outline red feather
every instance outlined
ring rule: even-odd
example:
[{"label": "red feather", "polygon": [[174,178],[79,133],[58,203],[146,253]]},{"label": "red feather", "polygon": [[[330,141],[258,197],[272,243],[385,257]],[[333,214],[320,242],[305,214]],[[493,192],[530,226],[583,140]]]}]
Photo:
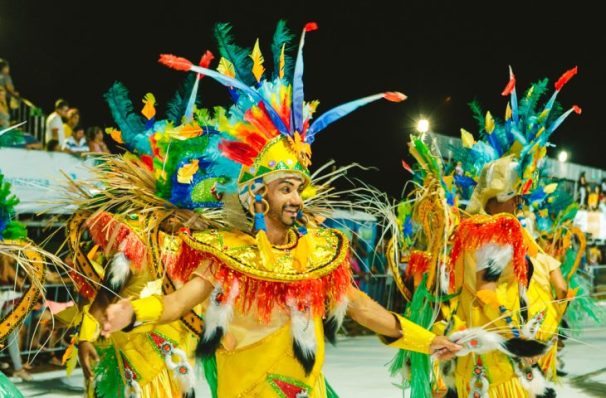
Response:
[{"label": "red feather", "polygon": [[509,96],[511,93],[515,88],[516,80],[514,75],[512,74],[508,83],[504,89],[501,94],[503,96]]},{"label": "red feather", "polygon": [[575,105],[573,107],[573,111],[577,114],[581,114],[582,112],[582,110],[579,106]]},{"label": "red feather", "polygon": [[250,130],[242,130],[239,134],[242,138],[242,140],[252,148],[258,152],[263,148],[268,141],[265,137],[254,131]]},{"label": "red feather", "polygon": [[515,76],[513,73],[511,66],[509,68],[509,81],[505,88],[504,89],[501,94],[503,96],[507,96],[511,94],[511,93],[515,88],[516,81]]},{"label": "red feather", "polygon": [[213,53],[211,51],[207,50],[202,56],[200,60],[199,65],[201,67],[208,68],[210,65],[212,60],[215,58]]},{"label": "red feather", "polygon": [[313,22],[310,22],[305,25],[304,30],[306,32],[314,31],[318,29],[318,27],[317,23]]},{"label": "red feather", "polygon": [[406,95],[400,92],[385,92],[383,95],[384,99],[385,99],[392,102],[401,102],[407,99]]},{"label": "red feather", "polygon": [[558,91],[575,75],[577,74],[578,68],[576,65],[575,67],[565,72],[558,80],[555,84],[555,90]]},{"label": "red feather", "polygon": [[527,194],[532,185],[533,181],[534,180],[531,179],[527,180],[522,189],[522,194]]},{"label": "red feather", "polygon": [[226,157],[244,165],[248,166],[252,165],[256,156],[259,153],[256,151],[247,144],[239,142],[223,140],[219,145],[219,148]]},{"label": "red feather", "polygon": [[192,63],[188,60],[182,57],[178,57],[170,54],[160,54],[159,62],[173,69],[183,71],[188,71],[191,69]]},{"label": "red feather", "polygon": [[143,164],[151,171],[153,171],[153,157],[149,155],[142,155],[140,158]]},{"label": "red feather", "polygon": [[414,172],[411,167],[406,161],[402,160],[402,164],[403,168],[412,174],[414,174]]}]

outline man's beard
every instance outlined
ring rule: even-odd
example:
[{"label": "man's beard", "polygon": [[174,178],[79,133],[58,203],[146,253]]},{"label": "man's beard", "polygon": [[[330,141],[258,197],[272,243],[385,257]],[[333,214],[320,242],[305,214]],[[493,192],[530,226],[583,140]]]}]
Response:
[{"label": "man's beard", "polygon": [[[281,212],[280,217],[281,222],[286,226],[290,227],[294,225],[296,221],[296,216],[301,207],[297,206],[284,205]],[[290,213],[291,211],[293,214],[292,216]]]}]

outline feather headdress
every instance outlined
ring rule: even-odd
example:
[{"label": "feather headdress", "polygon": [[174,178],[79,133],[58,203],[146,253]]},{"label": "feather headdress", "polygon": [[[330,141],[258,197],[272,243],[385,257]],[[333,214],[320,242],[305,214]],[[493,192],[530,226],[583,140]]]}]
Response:
[{"label": "feather headdress", "polygon": [[291,35],[283,21],[279,21],[271,46],[275,71],[270,75],[266,73],[265,62],[257,40],[251,52],[236,45],[231,35],[231,27],[227,24],[216,25],[215,33],[222,58],[217,71],[195,65],[186,59],[167,54],[161,55],[160,62],[177,70],[192,71],[208,76],[230,89],[234,102],[228,115],[218,121],[218,128],[230,135],[220,143],[220,151],[227,157],[242,165],[238,181],[239,185],[246,185],[274,171],[286,171],[298,173],[309,181],[308,167],[311,162],[311,146],[317,134],[334,122],[360,107],[379,99],[397,102],[404,100],[406,96],[398,92],[385,92],[345,103],[326,112],[312,122],[312,116],[318,105],[317,101],[304,101],[303,70],[303,50],[306,34],[319,28],[314,22],[306,24],[301,35],[293,72],[290,73],[293,62],[289,54]]}]

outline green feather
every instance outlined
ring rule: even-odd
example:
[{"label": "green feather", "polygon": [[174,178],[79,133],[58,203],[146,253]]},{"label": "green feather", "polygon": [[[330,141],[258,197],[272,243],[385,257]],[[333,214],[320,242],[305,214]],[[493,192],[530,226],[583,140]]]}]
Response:
[{"label": "green feather", "polygon": [[478,125],[478,131],[483,132],[484,130],[485,120],[483,111],[479,102],[480,101],[478,101],[474,99],[468,104],[472,113],[473,117],[476,121]]},{"label": "green feather", "polygon": [[116,352],[113,346],[111,345],[105,347],[95,346],[100,359],[96,366],[94,371],[95,375],[95,388],[96,396],[100,398],[124,398],[124,382],[120,373]]},{"label": "green feather", "polygon": [[23,398],[23,396],[19,390],[14,385],[3,372],[0,372],[0,397]]},{"label": "green feather", "polygon": [[196,79],[196,75],[190,72],[184,80],[181,86],[170,101],[168,102],[167,107],[166,117],[174,123],[174,125],[180,125],[186,110],[187,104]]},{"label": "green feather", "polygon": [[272,42],[271,49],[273,56],[274,69],[273,74],[274,79],[278,77],[280,62],[280,57],[283,45],[285,48],[285,55],[284,59],[285,63],[284,70],[284,78],[289,81],[291,81],[294,65],[294,61],[292,57],[287,54],[293,49],[291,47],[294,36],[287,27],[285,20],[280,20],[277,25],[275,31]]},{"label": "green feather", "polygon": [[19,199],[15,195],[11,193],[11,184],[3,180],[5,176],[0,173],[0,239],[13,240],[27,239],[27,230],[24,224],[11,219],[15,216],[15,206],[19,203]]},{"label": "green feather", "polygon": [[232,28],[230,24],[226,23],[217,23],[214,28],[214,33],[220,55],[230,61],[234,66],[237,79],[250,86],[254,85],[256,80],[252,73],[252,67],[253,63],[250,57],[250,48],[242,48],[235,44],[231,32]]},{"label": "green feather", "polygon": [[132,101],[130,100],[127,88],[121,82],[115,82],[105,94],[104,97],[109,107],[115,121],[122,133],[123,140],[127,148],[131,149],[134,145],[137,135],[145,132],[145,125],[141,116],[137,113],[135,113]]},{"label": "green feather", "polygon": [[202,358],[202,362],[205,378],[208,384],[211,391],[212,398],[218,398],[217,391],[218,380],[217,375],[217,369],[216,358],[214,355],[211,357],[206,357]]},{"label": "green feather", "polygon": [[[398,374],[404,366],[410,365],[410,380],[404,380],[403,385],[411,387],[411,396],[415,397],[432,398],[430,378],[432,373],[429,355],[404,350],[400,350],[391,362],[389,370],[392,376]],[[421,282],[413,295],[412,301],[407,305],[405,312],[405,316],[411,321],[426,328],[431,328],[433,311],[432,302],[437,300],[432,298],[426,287],[427,272],[423,277]]]}]

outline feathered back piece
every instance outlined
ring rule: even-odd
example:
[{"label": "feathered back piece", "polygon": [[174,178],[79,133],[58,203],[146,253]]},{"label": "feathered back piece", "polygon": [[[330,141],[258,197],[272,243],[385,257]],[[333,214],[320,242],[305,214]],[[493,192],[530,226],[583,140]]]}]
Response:
[{"label": "feathered back piece", "polygon": [[577,72],[577,67],[568,70],[555,82],[553,95],[541,105],[541,99],[547,91],[548,81],[544,79],[532,85],[518,102],[515,85],[516,79],[510,66],[508,83],[502,92],[502,96],[509,96],[503,121],[498,120],[489,112],[483,113],[478,103],[474,102],[469,105],[478,123],[480,140],[476,142],[472,134],[461,128],[461,137],[464,149],[455,154],[455,159],[461,161],[467,176],[477,180],[483,167],[488,163],[504,156],[510,155],[517,160],[518,187],[520,194],[527,194],[537,187],[538,172],[542,161],[546,154],[546,148],[549,138],[571,112],[581,114],[581,108],[575,105],[563,112],[556,102],[556,98],[562,88]]},{"label": "feathered back piece", "polygon": [[[225,110],[221,108],[210,110],[197,107],[199,82],[203,75],[191,74],[167,106],[166,119],[157,118],[155,97],[150,93],[145,95],[140,113],[135,112],[127,90],[121,83],[116,82],[105,95],[118,129],[109,129],[109,135],[140,159],[129,163],[146,167],[145,173],[150,172],[155,182],[155,195],[177,208],[185,209],[216,208],[222,207],[221,198],[228,191],[236,192],[235,183],[241,166],[222,156],[218,148],[221,141],[228,136],[217,131],[216,122],[225,120]],[[208,67],[215,56],[210,51],[205,51],[199,62],[200,67]],[[129,194],[128,201],[133,198]]]},{"label": "feathered back piece", "polygon": [[219,24],[214,28],[221,57],[217,71],[197,66],[184,58],[166,54],[160,56],[160,62],[176,70],[193,71],[208,76],[229,88],[234,103],[228,115],[219,124],[219,129],[228,133],[229,137],[221,142],[220,147],[223,154],[243,166],[238,183],[247,184],[271,172],[279,170],[297,172],[309,179],[310,147],[318,133],[337,120],[345,116],[359,107],[382,98],[396,102],[403,101],[407,97],[397,92],[385,92],[349,102],[331,109],[312,122],[312,116],[318,105],[317,101],[308,102],[304,101],[303,72],[303,50],[306,34],[318,28],[316,23],[307,23],[302,32],[295,62],[289,55],[291,36],[284,21],[279,21],[271,46],[274,69],[272,74],[266,73],[265,60],[257,40],[251,50],[235,45],[229,24]]}]

